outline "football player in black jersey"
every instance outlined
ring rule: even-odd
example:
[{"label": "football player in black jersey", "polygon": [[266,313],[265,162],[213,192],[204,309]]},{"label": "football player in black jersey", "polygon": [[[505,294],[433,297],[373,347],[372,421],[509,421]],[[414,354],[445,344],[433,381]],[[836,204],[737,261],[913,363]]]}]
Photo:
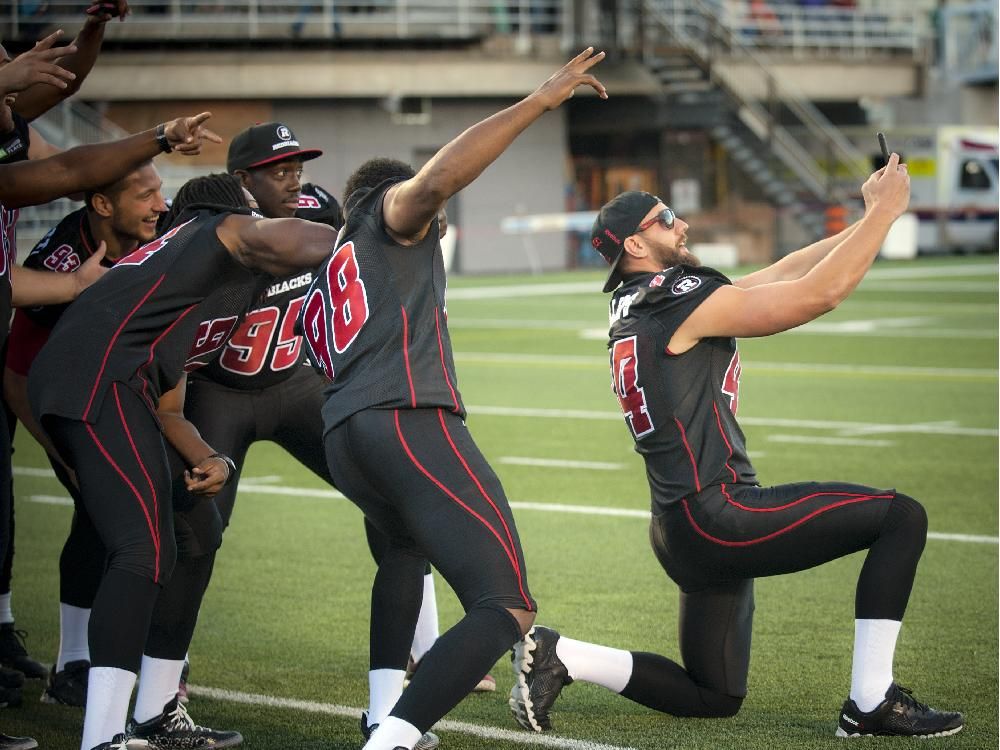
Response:
[{"label": "football player in black jersey", "polygon": [[[74,501],[74,513],[70,531],[60,557],[60,631],[59,652],[42,697],[43,701],[83,707],[85,703],[86,677],[90,662],[87,641],[87,623],[104,565],[104,547],[86,513],[72,474],[59,459],[44,433],[35,422],[28,404],[27,379],[29,368],[66,306],[49,306],[17,309],[11,326],[4,377],[4,397],[16,417],[44,447],[57,476]],[[26,268],[72,274],[103,245],[105,249],[104,264],[110,265],[155,237],[157,217],[168,209],[160,192],[162,181],[154,165],[150,161],[109,186],[85,193],[85,206],[67,214],[30,252],[24,263]]]},{"label": "football player in black jersey", "polygon": [[[176,119],[139,134],[99,145],[78,147],[44,158],[30,160],[26,159],[28,131],[17,129],[15,139],[20,145],[11,161],[0,164],[0,319],[9,321],[11,306],[33,306],[70,301],[101,272],[102,247],[81,267],[81,273],[69,275],[34,271],[17,267],[14,233],[19,208],[44,203],[62,196],[86,191],[114,181],[162,151],[176,150],[181,153],[198,154],[205,140],[219,142],[220,138],[202,125],[211,113],[203,113],[194,117]],[[73,77],[72,73],[53,64],[53,60],[76,51],[73,47],[58,51],[51,49],[58,32],[37,44],[35,48],[12,61],[4,55],[0,63],[0,122],[14,122],[10,112],[12,95],[38,85],[65,88]],[[10,431],[7,424],[6,409],[0,409],[0,550],[7,558],[11,513]],[[0,748],[23,750],[36,746],[33,740],[0,735]],[[5,323],[0,329],[0,346],[6,342],[8,327]],[[6,151],[12,142],[8,139],[0,145]],[[22,646],[18,655],[27,658]]]},{"label": "football player in black jersey", "polygon": [[450,197],[469,184],[534,121],[569,98],[579,86],[589,86],[606,98],[605,88],[589,71],[605,57],[588,47],[523,100],[472,126],[444,147],[417,172],[393,159],[371,159],[355,171],[344,190],[346,222],[334,253],[319,271],[308,293],[300,320],[313,365],[330,381],[323,413],[327,459],[335,483],[390,540],[373,582],[370,678],[401,686],[420,605],[424,570],[428,559],[455,590],[466,615],[435,642],[402,696],[375,728],[371,717],[362,718],[367,750],[418,748],[426,731],[468,694],[499,657],[529,629],[535,616],[517,531],[503,488],[465,427],[445,314],[445,271],[439,240],[438,213]]},{"label": "football player in black jersey", "polygon": [[836,734],[842,737],[881,735],[942,736],[960,732],[964,721],[961,713],[937,711],[917,701],[893,679],[893,651],[927,533],[927,514],[917,501],[898,491],[837,482],[813,482],[761,487],[746,451],[744,436],[736,419],[741,365],[735,339],[771,335],[806,323],[837,307],[857,286],[875,259],[893,222],[908,208],[910,177],[896,154],[862,186],[866,215],[856,224],[735,282],[699,263],[686,247],[688,225],[654,195],[630,190],[604,205],[592,229],[592,244],[612,266],[604,291],[611,292],[609,348],[613,387],[638,453],[644,457],[653,503],[650,537],[658,561],[680,588],[680,646],[684,667],[658,655],[615,650],[562,637],[556,631],[537,626],[515,650],[516,683],[510,704],[521,726],[537,731],[550,728],[549,710],[564,685],[578,679],[597,683],[645,705],[678,716],[721,717],[736,714],[746,694],[754,600],[753,578],[804,570],[868,548],[855,596],[855,644],[850,694],[841,711]]},{"label": "football player in black jersey", "polygon": [[[28,387],[33,413],[77,478],[84,504],[107,549],[107,565],[92,609],[90,621],[90,670],[82,747],[115,750],[126,747],[126,716],[158,591],[170,575],[176,555],[173,527],[171,473],[164,441],[166,435],[188,466],[183,478],[189,492],[213,494],[237,471],[232,459],[211,450],[193,427],[180,416],[180,397],[166,410],[160,401],[183,387],[183,373],[209,361],[225,344],[240,319],[273,277],[316,266],[329,252],[336,234],[331,227],[295,219],[268,220],[249,215],[249,209],[185,206],[180,192],[172,208],[173,225],[166,233],[122,259],[84,297],[68,308],[30,369]],[[163,731],[184,727],[193,742],[202,735],[176,699],[176,676],[158,716],[129,723],[128,736],[158,745]],[[242,190],[230,175],[190,180],[195,186],[214,180]],[[227,747],[230,737],[194,745]]]}]

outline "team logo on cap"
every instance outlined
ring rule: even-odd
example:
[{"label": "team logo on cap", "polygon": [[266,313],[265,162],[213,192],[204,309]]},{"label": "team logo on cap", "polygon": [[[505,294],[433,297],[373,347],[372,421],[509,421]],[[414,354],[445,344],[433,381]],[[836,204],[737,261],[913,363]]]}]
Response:
[{"label": "team logo on cap", "polygon": [[292,134],[290,130],[287,126],[281,125],[277,128],[277,135],[279,139],[286,141],[292,139]]},{"label": "team logo on cap", "polygon": [[694,276],[684,276],[673,283],[671,287],[671,292],[676,295],[680,295],[688,293],[699,287],[703,281],[699,278]]}]

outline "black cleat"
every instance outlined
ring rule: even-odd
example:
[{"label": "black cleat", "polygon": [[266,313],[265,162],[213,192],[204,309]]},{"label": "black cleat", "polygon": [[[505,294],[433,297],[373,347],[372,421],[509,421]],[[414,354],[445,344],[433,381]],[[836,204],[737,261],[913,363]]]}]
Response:
[{"label": "black cleat", "polygon": [[[431,732],[425,732],[414,746],[412,750],[433,750],[438,747],[440,741],[437,735]],[[367,742],[379,725],[377,723],[369,726],[367,712],[362,712],[360,723],[361,732],[364,738]]]},{"label": "black cleat", "polygon": [[102,743],[91,749],[94,750],[129,750],[127,738],[125,734],[117,734],[110,741]]},{"label": "black cleat", "polygon": [[42,693],[40,699],[43,703],[55,704],[79,707],[85,707],[86,702],[90,662],[85,660],[76,660],[66,663],[62,671],[56,672],[54,665],[51,671],[46,689]]},{"label": "black cleat", "polygon": [[144,740],[149,750],[216,750],[239,746],[243,741],[242,735],[237,731],[216,730],[196,725],[176,696],[165,706],[162,715],[141,723],[130,720],[126,728],[126,733],[136,747],[141,747]]},{"label": "black cleat", "polygon": [[0,750],[32,750],[39,747],[37,741],[28,737],[16,737],[0,733]]},{"label": "black cleat", "polygon": [[946,736],[958,733],[965,726],[962,713],[938,711],[916,701],[910,690],[892,683],[887,691],[885,700],[869,713],[861,712],[851,698],[846,701],[840,713],[836,735],[843,738],[873,736],[908,736],[925,738]]},{"label": "black cleat", "polygon": [[23,630],[16,630],[13,623],[1,623],[0,628],[0,665],[19,671],[26,677],[32,679],[45,679],[48,675],[48,670],[44,665],[30,657],[27,652],[24,643],[27,633]]},{"label": "black cleat", "polygon": [[541,626],[534,626],[523,639],[513,647],[512,664],[516,677],[509,701],[511,711],[517,723],[529,731],[541,732],[552,729],[549,711],[559,696],[563,687],[573,682],[565,666],[556,655],[556,644],[560,636],[557,631]]},{"label": "black cleat", "polygon": [[0,687],[0,707],[16,707],[22,704],[23,697],[21,688],[14,687],[10,688]]},{"label": "black cleat", "polygon": [[19,688],[24,685],[25,678],[24,674],[17,670],[0,666],[0,688]]}]

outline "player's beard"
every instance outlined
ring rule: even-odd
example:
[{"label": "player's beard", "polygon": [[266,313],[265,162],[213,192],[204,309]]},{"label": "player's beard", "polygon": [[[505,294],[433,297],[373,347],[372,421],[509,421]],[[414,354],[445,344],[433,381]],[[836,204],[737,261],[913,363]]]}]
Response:
[{"label": "player's beard", "polygon": [[686,241],[686,237],[679,246],[660,245],[656,248],[661,267],[667,268],[682,264],[696,267],[701,266],[701,262],[694,254],[689,251],[684,243]]}]

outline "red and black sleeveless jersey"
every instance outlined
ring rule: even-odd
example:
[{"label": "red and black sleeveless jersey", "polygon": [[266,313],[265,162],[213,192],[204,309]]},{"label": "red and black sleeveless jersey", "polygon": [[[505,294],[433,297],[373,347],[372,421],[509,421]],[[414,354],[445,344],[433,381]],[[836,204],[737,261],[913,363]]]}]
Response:
[{"label": "red and black sleeveless jersey", "polygon": [[101,279],[84,291],[62,316],[30,370],[29,395],[37,418],[49,414],[86,421],[96,418],[105,391],[111,382],[122,382],[144,398],[154,412],[160,395],[174,387],[183,373],[207,364],[217,354],[271,278],[240,265],[217,238],[216,227],[228,215],[201,210],[187,214],[162,236],[119,260]]},{"label": "red and black sleeveless jersey", "polygon": [[296,333],[295,325],[314,275],[310,270],[274,281],[264,292],[262,300],[250,311],[217,358],[198,371],[197,376],[206,378],[230,388],[244,390],[254,390],[268,388],[284,381],[295,372],[295,367],[306,366],[302,338]]},{"label": "red and black sleeveless jersey", "polygon": [[671,337],[686,319],[714,290],[732,282],[714,269],[679,265],[654,274],[643,274],[629,278],[613,295],[610,305],[609,349],[613,392],[618,398],[627,424],[636,443],[636,451],[644,457],[655,512],[710,485],[724,483],[757,484],[756,474],[746,454],[745,437],[735,417],[738,406],[740,369],[739,353],[734,338],[705,338],[685,353],[672,354],[667,347]]},{"label": "red and black sleeveless jersey", "polygon": [[[274,386],[290,377],[298,366],[308,366],[301,337],[296,332],[296,323],[313,276],[312,271],[304,271],[277,280],[268,287],[260,304],[250,311],[241,325],[215,360],[197,372],[197,377],[204,377],[232,389],[245,390],[260,390]],[[339,230],[342,225],[341,209],[334,197],[316,185],[305,184],[299,199],[298,218],[326,223]]]},{"label": "red and black sleeveless jersey", "polygon": [[[92,235],[87,217],[86,207],[72,212],[65,217],[38,242],[24,261],[24,267],[40,270],[67,273],[74,272],[95,252],[97,245]],[[26,375],[33,360],[47,339],[52,329],[69,304],[65,303],[18,309],[14,315],[7,352],[7,366],[19,374]],[[109,261],[106,265],[114,265]]]},{"label": "red and black sleeveless jersey", "polygon": [[[0,349],[6,342],[12,308],[10,267],[16,263],[17,254],[16,243],[16,225],[20,209],[7,207],[0,201]],[[30,141],[30,131],[28,122],[16,112],[12,112],[14,129],[8,133],[0,135],[0,164],[7,164],[27,160]]]},{"label": "red and black sleeveless jersey", "polygon": [[398,244],[385,232],[381,208],[383,196],[392,183],[385,182],[369,192],[350,212],[332,257],[320,268],[310,288],[300,320],[312,364],[331,381],[323,410],[325,430],[330,430],[355,413],[366,408],[410,408],[441,407],[465,416],[456,378],[445,309],[446,280],[436,220],[421,243],[410,247]]}]

